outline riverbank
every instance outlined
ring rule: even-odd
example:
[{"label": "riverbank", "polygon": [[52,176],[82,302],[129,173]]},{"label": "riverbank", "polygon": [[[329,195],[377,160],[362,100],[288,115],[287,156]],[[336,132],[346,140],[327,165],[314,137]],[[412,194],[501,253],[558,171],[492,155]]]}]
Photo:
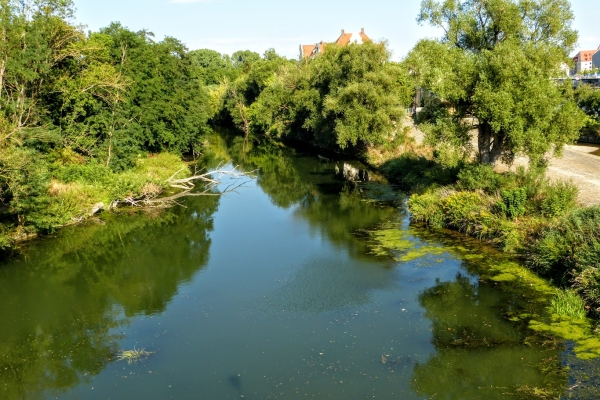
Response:
[{"label": "riverbank", "polygon": [[51,233],[59,228],[80,223],[92,217],[98,212],[115,208],[124,203],[134,205],[134,202],[155,198],[171,189],[171,179],[190,177],[190,169],[179,156],[168,153],[138,155],[134,167],[124,171],[116,172],[108,167],[93,160],[84,161],[82,157],[63,157],[48,165],[48,171],[43,175],[44,181],[39,183],[40,189],[34,200],[36,204],[15,217],[15,210],[5,210],[0,223],[0,249],[6,251],[12,249],[17,243],[34,238],[39,234]]},{"label": "riverbank", "polygon": [[[412,220],[435,229],[446,228],[458,231],[488,242],[505,252],[521,258],[530,269],[562,288],[573,291],[584,299],[587,312],[597,318],[600,312],[600,205],[595,205],[600,199],[591,197],[593,189],[579,181],[566,181],[558,175],[583,177],[586,183],[600,164],[593,154],[582,156],[575,162],[574,148],[565,149],[568,159],[564,161],[551,160],[549,170],[528,169],[520,158],[512,168],[496,170],[484,165],[460,162],[451,165],[423,143],[423,134],[408,121],[405,125],[406,141],[393,153],[379,149],[370,149],[365,160],[381,171],[392,182],[411,195],[408,205]],[[587,166],[577,173],[569,170],[565,163],[572,169],[583,163]],[[580,188],[584,189],[585,202],[581,201]]]}]

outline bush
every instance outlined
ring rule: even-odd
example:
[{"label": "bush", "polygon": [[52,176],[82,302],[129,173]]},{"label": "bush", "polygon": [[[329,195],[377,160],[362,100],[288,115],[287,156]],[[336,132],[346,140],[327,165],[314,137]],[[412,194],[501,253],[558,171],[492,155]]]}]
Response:
[{"label": "bush", "polygon": [[477,164],[471,164],[462,169],[458,174],[458,187],[464,190],[482,190],[487,193],[492,194],[501,188],[504,182],[503,181],[503,176],[493,171],[493,167],[489,165],[476,163]]},{"label": "bush", "polygon": [[464,192],[456,192],[446,197],[443,205],[443,209],[447,225],[454,227],[464,232],[474,233],[475,229],[475,225],[479,225],[479,220],[486,210],[482,197],[477,192]]},{"label": "bush", "polygon": [[0,222],[0,251],[3,250],[8,249],[13,245],[10,233],[12,227],[6,224]]},{"label": "bush", "polygon": [[414,194],[410,197],[409,206],[411,213],[411,218],[416,221],[424,222],[428,225],[434,228],[440,228],[444,226],[444,214],[442,208],[443,200],[436,191],[430,191],[420,195]]},{"label": "bush", "polygon": [[58,165],[54,172],[54,177],[58,180],[65,183],[81,182],[94,183],[103,183],[109,181],[111,177],[114,173],[110,168],[98,163],[97,161],[93,159],[84,164]]},{"label": "bush", "polygon": [[522,187],[509,190],[502,191],[501,196],[502,200],[497,203],[496,207],[499,212],[504,215],[511,219],[522,216],[524,215],[526,210],[527,192],[527,188]]},{"label": "bush", "polygon": [[543,275],[551,277],[564,284],[578,283],[581,290],[587,290],[592,284],[592,280],[583,278],[593,276],[587,270],[600,268],[600,206],[593,207],[578,209],[564,216],[542,231],[534,241],[527,255],[527,262],[530,267]]},{"label": "bush", "polygon": [[547,185],[547,181],[545,177],[545,167],[544,165],[536,167],[531,164],[527,170],[523,166],[518,167],[516,173],[509,175],[513,183],[505,185],[504,188],[515,187],[521,187],[526,189],[526,194],[528,199],[537,198]]},{"label": "bush", "polygon": [[563,215],[569,210],[575,208],[578,193],[578,189],[573,183],[557,182],[557,183],[548,185],[544,191],[543,198],[540,205],[540,209],[543,216],[550,217],[555,217]]},{"label": "bush", "polygon": [[456,181],[458,168],[445,168],[435,162],[424,157],[409,153],[404,153],[399,157],[383,164],[381,169],[385,176],[391,181],[400,186],[401,189],[407,191],[419,191],[434,186],[442,186],[452,184]]}]

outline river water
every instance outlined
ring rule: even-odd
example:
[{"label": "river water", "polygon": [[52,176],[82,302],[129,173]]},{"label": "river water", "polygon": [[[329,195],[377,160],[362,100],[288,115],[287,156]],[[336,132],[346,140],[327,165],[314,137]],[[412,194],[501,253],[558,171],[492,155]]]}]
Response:
[{"label": "river water", "polygon": [[[86,226],[64,229],[55,236],[38,240],[23,249],[23,255],[1,265],[0,274],[0,398],[123,399],[276,399],[326,398],[473,399],[527,398],[539,392],[555,399],[574,382],[563,370],[565,344],[534,334],[516,315],[543,313],[546,300],[512,282],[489,278],[488,265],[503,256],[470,242],[410,227],[403,197],[378,180],[357,185],[346,182],[335,175],[336,162],[273,146],[249,149],[240,139],[223,139],[214,135],[204,157],[209,166],[231,158],[246,171],[257,169],[256,176],[233,181],[224,176],[221,190],[230,184],[243,186],[226,195],[186,198],[180,206],[162,211],[104,216]],[[131,363],[119,359],[122,349],[147,351],[147,356]]]}]

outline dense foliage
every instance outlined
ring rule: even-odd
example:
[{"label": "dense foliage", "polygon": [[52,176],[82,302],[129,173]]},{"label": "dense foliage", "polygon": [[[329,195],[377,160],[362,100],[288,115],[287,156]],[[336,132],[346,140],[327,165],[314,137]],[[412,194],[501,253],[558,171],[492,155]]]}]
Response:
[{"label": "dense foliage", "polygon": [[600,312],[600,205],[588,208],[577,209],[552,223],[538,234],[528,254],[528,263],[534,270],[543,275],[552,277],[558,283],[574,287],[588,303],[594,306],[596,313]]},{"label": "dense foliage", "polygon": [[8,247],[13,240],[30,233],[52,230],[90,212],[91,206],[98,201],[109,202],[119,196],[137,194],[149,183],[160,186],[160,182],[180,167],[180,160],[164,155],[149,163],[144,161],[147,152],[170,152],[176,155],[192,151],[208,127],[209,111],[208,93],[201,80],[197,79],[197,68],[184,45],[171,37],[155,43],[150,32],[132,32],[118,24],[87,34],[72,22],[73,6],[71,1],[59,0],[20,1],[0,0],[0,180],[0,247]]},{"label": "dense foliage", "polygon": [[361,45],[352,44],[345,47],[329,45],[326,52],[318,57],[297,62],[293,62],[280,58],[273,52],[267,52],[262,60],[247,62],[247,71],[234,81],[224,83],[215,96],[220,96],[224,108],[234,123],[247,134],[301,141],[334,151],[346,149],[360,151],[370,146],[381,145],[394,140],[401,131],[399,127],[405,108],[410,102],[412,90],[409,84],[407,72],[401,65],[390,61],[390,55],[384,43],[369,42]]},{"label": "dense foliage", "polygon": [[578,106],[585,112],[588,117],[584,133],[590,134],[593,139],[593,137],[600,138],[600,90],[599,88],[584,84],[579,86],[575,92],[575,96]]},{"label": "dense foliage", "polygon": [[576,140],[584,122],[583,113],[576,107],[570,83],[562,85],[549,78],[560,76],[559,66],[568,61],[568,55],[577,40],[577,32],[571,28],[573,16],[568,0],[531,1],[527,0],[451,0],[442,2],[423,0],[418,21],[444,29],[444,36],[439,40],[421,40],[408,56],[407,62],[417,83],[436,95],[427,105],[430,109],[429,132],[431,141],[469,148],[472,141],[467,131],[476,126],[480,162],[494,164],[501,160],[510,162],[517,153],[527,155],[534,164],[539,164],[549,150],[559,153],[563,145]]}]

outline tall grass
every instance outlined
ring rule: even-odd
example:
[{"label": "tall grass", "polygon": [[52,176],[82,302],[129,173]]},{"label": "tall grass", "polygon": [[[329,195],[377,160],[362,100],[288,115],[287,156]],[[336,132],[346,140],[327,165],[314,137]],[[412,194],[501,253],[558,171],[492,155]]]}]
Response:
[{"label": "tall grass", "polygon": [[566,289],[568,290],[558,290],[552,299],[550,306],[552,313],[562,317],[567,317],[573,319],[585,319],[586,315],[584,300],[573,290]]}]

